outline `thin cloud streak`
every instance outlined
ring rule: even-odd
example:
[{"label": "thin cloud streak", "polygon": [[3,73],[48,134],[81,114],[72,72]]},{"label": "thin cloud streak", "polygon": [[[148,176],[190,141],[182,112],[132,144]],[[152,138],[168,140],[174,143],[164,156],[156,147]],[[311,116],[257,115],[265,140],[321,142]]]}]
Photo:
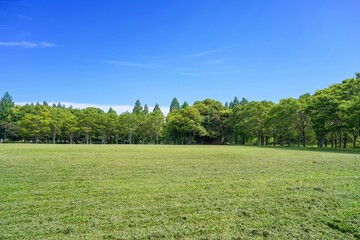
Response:
[{"label": "thin cloud streak", "polygon": [[202,64],[209,65],[217,65],[222,64],[228,61],[228,59],[215,59],[213,60],[203,61]]},{"label": "thin cloud streak", "polygon": [[20,41],[11,41],[7,42],[0,42],[0,46],[14,47],[31,48],[46,48],[59,47],[59,46],[53,43],[45,42],[38,42]]},{"label": "thin cloud streak", "polygon": [[227,46],[223,47],[214,49],[212,49],[205,51],[192,54],[184,56],[187,57],[192,58],[196,57],[200,57],[208,55],[219,52],[221,52],[228,49],[232,48],[234,46]]},{"label": "thin cloud streak", "polygon": [[100,62],[113,64],[116,65],[128,67],[132,67],[149,68],[154,68],[155,66],[147,64],[134,62],[125,61],[109,60],[104,60],[100,61]]},{"label": "thin cloud streak", "polygon": [[[61,105],[65,105],[65,107],[69,107],[71,106],[75,109],[84,109],[88,107],[93,107],[101,109],[105,111],[106,113],[110,108],[110,107],[114,110],[119,114],[120,114],[127,111],[131,113],[134,107],[135,106],[127,105],[107,105],[97,104],[85,103],[65,102],[61,102],[60,100]],[[161,111],[166,115],[168,114],[170,110],[168,106],[160,106]],[[33,102],[15,102],[16,106],[17,105],[23,106],[27,104],[31,104]],[[49,105],[58,104],[58,102],[48,102]],[[155,107],[153,106],[148,106],[150,111]]]},{"label": "thin cloud streak", "polygon": [[[179,64],[177,63],[185,61],[189,62],[189,58],[195,58],[205,56],[216,53],[221,52],[227,49],[233,48],[233,46],[226,46],[218,48],[212,49],[205,51],[192,54],[185,55],[179,56],[150,56],[144,55],[138,58],[142,59],[136,62],[125,60],[98,60],[97,62],[107,63],[120,66],[127,67],[149,68],[162,68],[166,67],[168,69],[170,65]],[[203,64],[211,65],[215,65],[224,63],[228,59],[216,59],[212,60],[204,61]]]},{"label": "thin cloud streak", "polygon": [[226,71],[210,72],[185,72],[179,73],[180,75],[187,76],[205,76],[222,75],[226,75],[230,74],[243,73],[248,71],[235,70],[233,71]]}]

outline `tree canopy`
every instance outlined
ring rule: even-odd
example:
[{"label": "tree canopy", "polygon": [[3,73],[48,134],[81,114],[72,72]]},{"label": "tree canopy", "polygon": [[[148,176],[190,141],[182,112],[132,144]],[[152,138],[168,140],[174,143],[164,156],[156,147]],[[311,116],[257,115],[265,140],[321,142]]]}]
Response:
[{"label": "tree canopy", "polygon": [[285,98],[276,103],[269,101],[248,101],[245,97],[240,100],[236,97],[228,104],[209,98],[196,102],[192,105],[185,101],[181,107],[176,97],[171,100],[169,115],[165,116],[157,103],[151,112],[147,104],[143,107],[140,100],[136,100],[133,111],[118,114],[111,108],[106,112],[98,108],[90,107],[83,109],[66,108],[62,103],[50,105],[46,102],[21,106],[15,105],[10,94],[6,92],[0,100],[0,136],[5,141],[64,143],[141,144],[151,143],[180,144],[243,144],[266,145],[296,145],[305,147],[314,144],[320,147],[333,147],[344,148],[348,146],[357,147],[360,128],[360,74],[356,73],[355,77],[351,78],[317,91],[313,94],[306,93],[297,98]]}]

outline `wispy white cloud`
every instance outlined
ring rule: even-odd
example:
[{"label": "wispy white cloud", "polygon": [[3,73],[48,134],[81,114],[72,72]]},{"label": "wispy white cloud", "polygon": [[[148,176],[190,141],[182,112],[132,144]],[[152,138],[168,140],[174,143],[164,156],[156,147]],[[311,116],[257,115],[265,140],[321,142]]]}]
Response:
[{"label": "wispy white cloud", "polygon": [[228,49],[232,48],[232,46],[224,46],[226,47],[222,47],[208,50],[192,54],[186,55],[185,57],[193,58],[194,57],[200,57],[212,54],[219,52],[221,52]]},{"label": "wispy white cloud", "polygon": [[232,70],[234,71],[222,71],[206,72],[183,72],[179,73],[180,75],[187,76],[205,76],[222,75],[227,75],[232,74],[243,73],[247,71],[236,70]]},{"label": "wispy white cloud", "polygon": [[227,60],[228,59],[215,59],[213,60],[203,61],[202,64],[209,65],[217,65],[225,63]]},{"label": "wispy white cloud", "polygon": [[[71,106],[76,109],[84,109],[88,107],[92,107],[99,108],[105,111],[106,113],[110,108],[110,107],[114,110],[119,114],[127,111],[131,113],[134,107],[135,106],[127,105],[107,105],[97,104],[85,103],[65,102],[60,102],[61,104],[67,106],[65,107],[69,107]],[[169,112],[169,107],[167,106],[160,106],[160,108],[166,116]],[[31,102],[17,102],[14,104],[22,106],[27,104],[31,104]],[[49,105],[58,104],[58,102],[48,102]],[[150,111],[155,107],[153,106],[148,106]]]},{"label": "wispy white cloud", "polygon": [[38,42],[20,41],[9,41],[7,42],[0,42],[0,46],[16,47],[31,48],[45,48],[58,47],[60,46],[53,43],[45,42]]},{"label": "wispy white cloud", "polygon": [[133,62],[125,61],[109,60],[103,60],[99,62],[101,62],[108,63],[121,66],[128,67],[132,67],[149,68],[153,68],[156,66],[144,63]]}]

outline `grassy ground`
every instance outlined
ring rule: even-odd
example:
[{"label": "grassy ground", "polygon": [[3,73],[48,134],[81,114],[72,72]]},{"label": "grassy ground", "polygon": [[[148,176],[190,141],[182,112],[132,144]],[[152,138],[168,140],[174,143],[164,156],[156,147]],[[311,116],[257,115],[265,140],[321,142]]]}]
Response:
[{"label": "grassy ground", "polygon": [[228,146],[165,146],[37,145],[10,145],[2,144],[0,150],[0,239],[155,239],[159,238],[174,239],[322,239],[360,239],[360,154],[314,151],[301,151],[271,148]]}]

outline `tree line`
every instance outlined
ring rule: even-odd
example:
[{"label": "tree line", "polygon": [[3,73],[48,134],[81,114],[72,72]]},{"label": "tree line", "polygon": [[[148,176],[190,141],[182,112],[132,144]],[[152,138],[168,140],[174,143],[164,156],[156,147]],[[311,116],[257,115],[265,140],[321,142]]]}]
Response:
[{"label": "tree line", "polygon": [[269,101],[249,101],[243,97],[240,101],[236,96],[230,103],[223,104],[219,101],[211,99],[196,101],[192,106],[185,101],[181,106],[176,97],[171,101],[169,114],[165,116],[157,103],[151,111],[147,105],[142,106],[141,102],[137,100],[132,111],[118,114],[111,108],[106,112],[98,108],[90,107],[83,109],[77,109],[59,104],[50,106],[46,102],[21,106],[15,105],[10,94],[6,92],[0,101],[0,135],[3,142],[71,143],[132,144],[215,144],[288,145],[307,146],[315,144],[319,147],[345,148],[349,146],[357,148],[360,125],[360,72],[356,76],[317,91],[312,95],[308,93],[302,95],[298,98],[285,98],[276,103]]}]

